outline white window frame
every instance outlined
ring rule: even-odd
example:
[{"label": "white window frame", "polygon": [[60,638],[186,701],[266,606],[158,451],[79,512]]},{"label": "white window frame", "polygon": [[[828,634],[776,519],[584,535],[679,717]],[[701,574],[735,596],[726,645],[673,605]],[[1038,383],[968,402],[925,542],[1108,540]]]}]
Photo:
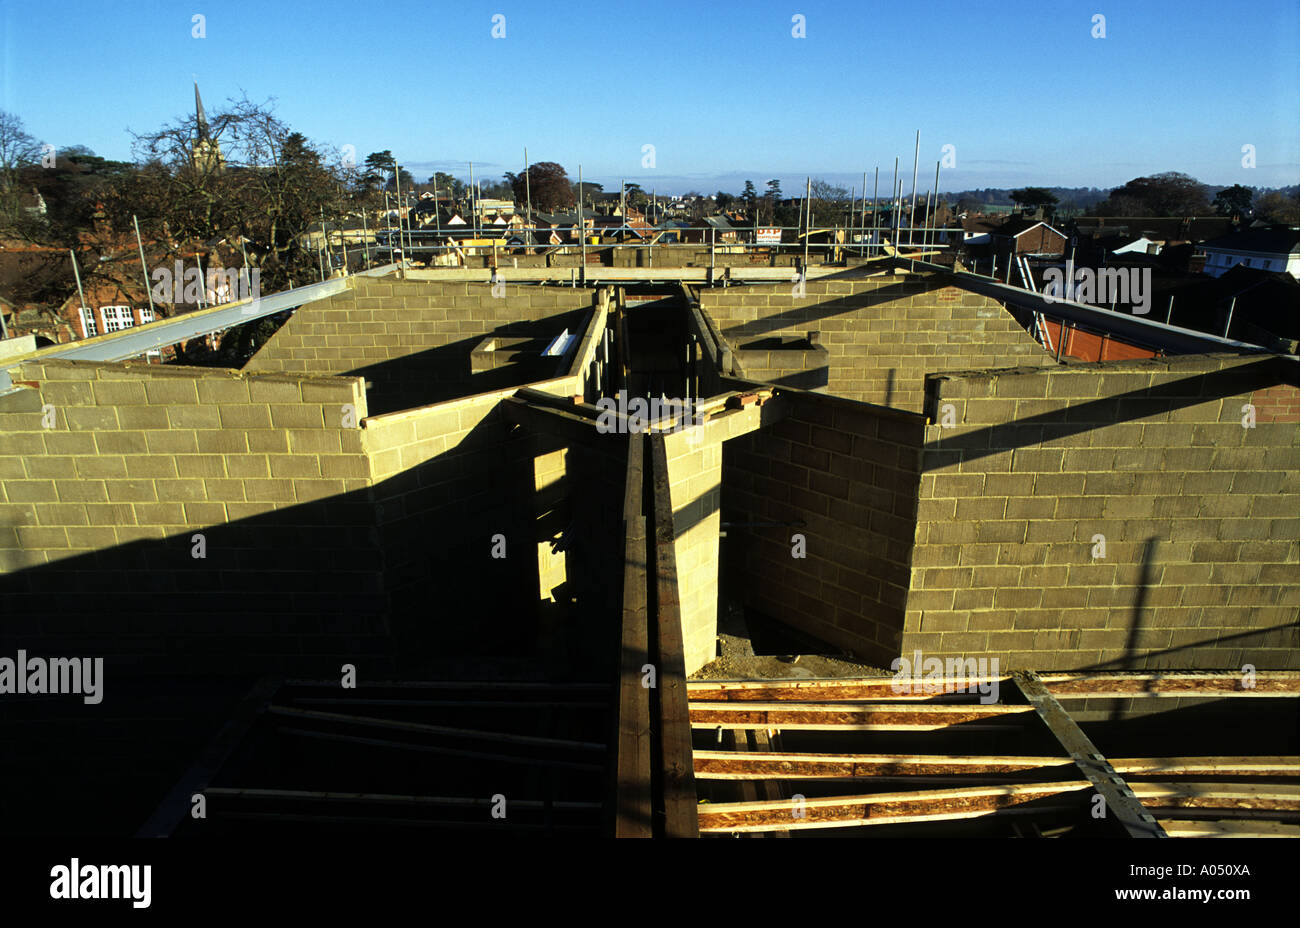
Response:
[{"label": "white window frame", "polygon": [[122,330],[134,326],[134,317],[131,305],[114,305],[100,306],[105,333]]},{"label": "white window frame", "polygon": [[84,337],[89,338],[98,335],[98,331],[96,317],[94,311],[85,307],[79,307],[81,321],[83,329]]},{"label": "white window frame", "polygon": [[153,310],[148,306],[140,308],[140,318],[141,324],[148,324],[157,320]]}]

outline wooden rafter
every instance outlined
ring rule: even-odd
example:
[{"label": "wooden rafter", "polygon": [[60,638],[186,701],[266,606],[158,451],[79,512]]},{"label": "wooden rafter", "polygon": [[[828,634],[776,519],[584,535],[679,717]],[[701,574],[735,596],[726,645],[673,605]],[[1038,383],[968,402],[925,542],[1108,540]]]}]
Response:
[{"label": "wooden rafter", "polygon": [[[1086,780],[885,793],[774,802],[761,801],[701,805],[699,812],[700,832],[729,832],[838,827],[961,819],[1011,812],[1052,812],[1081,806],[1092,787]],[[1044,805],[1042,800],[1060,799]]]},{"label": "wooden rafter", "polygon": [[962,724],[994,722],[1034,711],[1029,705],[970,705],[803,703],[711,703],[694,701],[689,704],[692,728],[776,728],[796,730],[830,730],[841,729],[887,731],[934,730]]},{"label": "wooden rafter", "polygon": [[[694,752],[697,779],[771,779],[870,778],[889,776],[1014,775],[1073,766],[1073,761],[1069,756],[1022,756],[792,753],[741,754],[733,751],[699,751]],[[1109,764],[1117,773],[1131,776],[1186,777],[1228,776],[1241,777],[1300,777],[1300,757],[1188,757],[1112,759]]]},{"label": "wooden rafter", "polygon": [[923,701],[950,694],[978,695],[978,687],[996,681],[1000,683],[1010,678],[988,676],[950,679],[933,686],[924,680],[908,681],[908,689],[901,688],[892,677],[874,678],[851,678],[828,680],[794,680],[735,682],[693,681],[687,685],[692,702],[771,702],[785,700],[825,702],[829,701],[884,700]]},{"label": "wooden rafter", "polygon": [[1235,671],[1218,673],[1196,672],[1163,672],[1084,674],[1040,674],[1039,679],[1057,699],[1124,697],[1176,697],[1199,696],[1272,697],[1300,696],[1300,672],[1258,671],[1250,679]]}]

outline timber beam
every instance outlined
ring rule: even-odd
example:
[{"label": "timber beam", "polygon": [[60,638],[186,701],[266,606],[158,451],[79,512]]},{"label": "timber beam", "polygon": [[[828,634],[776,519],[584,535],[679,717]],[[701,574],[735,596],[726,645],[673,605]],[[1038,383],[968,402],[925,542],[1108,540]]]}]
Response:
[{"label": "timber beam", "polygon": [[1167,837],[1155,819],[1073,719],[1064,709],[1033,671],[1021,671],[1014,674],[1017,686],[1035,709],[1046,726],[1092,784],[1105,803],[1104,812],[1108,815],[1114,814],[1131,837]]},{"label": "timber beam", "polygon": [[729,703],[690,702],[690,724],[695,729],[772,728],[796,730],[835,730],[916,731],[933,730],[971,723],[993,723],[1034,712],[1030,705],[893,704],[797,703]]}]

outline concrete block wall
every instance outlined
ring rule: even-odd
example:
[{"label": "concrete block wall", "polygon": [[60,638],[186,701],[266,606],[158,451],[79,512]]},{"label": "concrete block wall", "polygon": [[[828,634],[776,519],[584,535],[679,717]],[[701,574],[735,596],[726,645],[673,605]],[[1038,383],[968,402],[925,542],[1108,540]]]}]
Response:
[{"label": "concrete block wall", "polygon": [[[513,388],[387,416],[370,417],[361,379],[140,364],[49,361],[18,362],[8,370],[20,389],[0,399],[0,587],[8,635],[20,645],[89,651],[140,663],[180,661],[188,668],[322,672],[316,654],[388,659],[392,633],[416,626],[430,640],[477,639],[498,654],[510,648],[512,620],[527,626],[536,615],[538,574],[531,517],[521,516],[533,492],[531,440],[504,419],[497,407]],[[577,357],[573,374],[534,385],[566,397],[580,392],[587,373]],[[483,614],[484,591],[466,578],[487,576],[507,618],[503,625]],[[507,558],[491,559],[491,535],[506,535]],[[195,532],[202,534],[206,557],[194,558]]]},{"label": "concrete block wall", "polygon": [[735,351],[734,356],[738,376],[761,382],[809,390],[825,390],[829,380],[829,352],[821,344],[805,348],[768,346]]},{"label": "concrete block wall", "polygon": [[716,656],[718,585],[717,573],[720,519],[722,444],[720,439],[695,435],[693,442],[688,440],[694,433],[684,432],[668,435],[665,440],[674,528],[674,543],[686,673],[693,673]]},{"label": "concrete block wall", "polygon": [[[919,415],[811,393],[782,392],[781,399],[792,404],[788,417],[761,431],[736,439],[724,448],[723,511],[730,524],[723,550],[730,587],[743,596],[745,605],[883,667],[899,653],[908,588],[924,419]],[[800,527],[745,527],[743,523],[804,522]],[[795,557],[794,535],[803,535],[803,558]]]},{"label": "concrete block wall", "polygon": [[[1045,669],[1239,668],[1247,662],[1263,669],[1300,668],[1300,430],[1287,411],[1300,393],[1296,362],[1269,356],[1210,355],[1073,365],[1064,368],[937,375],[930,380],[932,426],[927,428],[903,652],[919,649],[931,655],[999,656],[1003,666]],[[1254,403],[1259,411],[1254,428],[1243,428],[1243,406]],[[1104,535],[1104,558],[1094,545]]]},{"label": "concrete block wall", "polygon": [[[366,419],[361,430],[363,449],[370,463],[379,544],[400,648],[409,653],[508,653],[514,648],[530,648],[535,638],[538,578],[531,511],[534,476],[531,441],[507,421],[498,404],[516,391],[512,388]],[[505,536],[505,557],[493,557],[493,535]],[[572,378],[563,378],[560,389],[570,389]]]},{"label": "concrete block wall", "polygon": [[[142,661],[166,654],[197,666],[285,667],[273,655],[366,654],[365,638],[382,632],[382,587],[367,500],[369,472],[358,424],[367,411],[359,380],[295,375],[250,375],[219,369],[46,360],[21,362],[10,372],[20,389],[0,399],[0,568],[5,638],[15,646],[50,646]],[[195,532],[204,535],[205,557],[195,558]]]},{"label": "concrete block wall", "polygon": [[[491,284],[395,280],[391,278],[354,278],[350,292],[303,306],[245,366],[245,370],[359,375],[374,383],[370,405],[375,412],[397,411],[482,391],[471,378],[469,356],[479,340],[499,329],[553,319],[554,335],[567,326],[571,332],[582,331],[594,299],[591,290],[506,284],[503,297],[494,297]],[[494,373],[486,375],[488,389],[506,385]],[[512,383],[525,383],[532,377],[526,372]]]},{"label": "concrete block wall", "polygon": [[931,275],[891,275],[875,278],[837,278],[805,282],[804,296],[794,296],[791,284],[741,286],[700,290],[700,308],[709,314],[734,349],[742,351],[747,343],[776,336],[801,337],[817,329],[830,356],[828,392],[837,396],[919,412],[924,404],[924,376],[930,372],[1028,365],[1054,365],[1052,357],[999,304],[983,296],[944,286],[942,277]]},{"label": "concrete block wall", "polygon": [[687,675],[693,673],[716,656],[718,591],[718,559],[721,524],[723,443],[759,428],[762,418],[761,408],[752,406],[745,409],[723,413],[701,426],[667,434],[664,439],[669,475],[669,489],[674,521],[674,543]]}]

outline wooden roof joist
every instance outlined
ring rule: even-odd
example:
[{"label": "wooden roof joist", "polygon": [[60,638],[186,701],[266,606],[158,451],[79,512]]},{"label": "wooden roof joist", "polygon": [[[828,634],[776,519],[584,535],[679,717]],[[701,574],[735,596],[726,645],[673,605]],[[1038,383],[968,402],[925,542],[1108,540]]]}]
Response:
[{"label": "wooden roof joist", "polygon": [[1053,768],[1073,768],[1073,760],[1067,757],[853,754],[778,753],[738,753],[734,751],[698,751],[694,752],[696,778],[734,780],[763,779],[869,778],[892,775],[1006,774]]},{"label": "wooden roof joist", "polygon": [[603,764],[597,761],[588,762],[546,757],[534,751],[514,755],[455,748],[438,745],[398,741],[287,727],[279,727],[278,734],[348,745],[369,749],[378,748],[417,753],[422,753],[468,761],[551,768],[590,773],[598,773],[604,769]]},{"label": "wooden roof joist", "polygon": [[1293,825],[1272,821],[1261,821],[1211,820],[1203,821],[1183,819],[1164,819],[1161,825],[1170,837],[1191,838],[1241,838],[1274,837],[1300,838],[1300,825]]},{"label": "wooden roof joist", "polygon": [[357,816],[310,814],[293,814],[277,810],[264,812],[213,812],[214,818],[259,823],[274,827],[281,827],[287,824],[296,824],[341,826],[350,828],[369,827],[386,830],[405,828],[422,828],[440,830],[487,829],[498,831],[547,833],[558,832],[592,832],[598,827],[594,824],[537,823],[533,824],[486,818],[477,821],[433,820],[404,817]]},{"label": "wooden roof joist", "polygon": [[772,728],[803,730],[925,731],[975,723],[995,723],[1035,711],[1031,705],[975,705],[800,703],[716,703],[692,701],[689,706],[691,726],[697,729]]},{"label": "wooden roof joist", "polygon": [[1300,778],[1300,756],[1228,756],[1208,757],[1179,757],[1111,759],[1110,764],[1116,772],[1130,777],[1141,776],[1187,776],[1279,777]]},{"label": "wooden roof joist", "polygon": [[[737,780],[768,779],[872,778],[886,776],[925,776],[1018,774],[1072,767],[1075,763],[1069,756],[864,754],[816,753],[739,753],[735,751],[696,750],[694,756],[696,778]],[[1189,777],[1225,776],[1269,778],[1278,777],[1300,777],[1300,757],[1174,757],[1111,759],[1110,764],[1117,773],[1130,776]]]},{"label": "wooden roof joist", "polygon": [[987,687],[995,681],[1001,686],[1010,679],[1004,676],[974,676],[948,679],[941,684],[932,685],[926,680],[908,681],[905,687],[897,684],[892,677],[807,680],[737,681],[693,681],[688,683],[688,692],[692,702],[761,701],[793,700],[798,701],[826,701],[883,700],[925,701],[948,695],[966,695],[973,699],[978,697],[981,685]]},{"label": "wooden roof joist", "polygon": [[[359,685],[352,692],[359,696],[363,696],[398,690],[435,690],[473,693],[484,692],[513,691],[533,693],[543,693],[551,697],[557,694],[595,694],[608,693],[611,688],[609,684],[596,682],[560,682],[525,680],[495,680],[477,681],[440,680],[436,681],[383,681]],[[284,681],[280,695],[290,694],[290,691],[302,688],[336,691],[340,688],[337,681],[290,679]]]},{"label": "wooden roof joist", "polygon": [[962,819],[1009,813],[1055,813],[1079,810],[1092,790],[1088,781],[1071,781],[885,793],[797,800],[704,804],[699,807],[700,832],[738,832],[839,827]]},{"label": "wooden roof joist", "polygon": [[301,721],[312,721],[362,727],[383,729],[469,740],[499,742],[534,748],[546,748],[599,753],[606,751],[605,744],[501,732],[466,729],[397,720],[366,717],[278,706],[271,706],[265,710],[268,715],[287,717]]},{"label": "wooden roof joist", "polygon": [[1168,672],[1084,674],[1048,673],[1039,674],[1039,678],[1056,699],[1147,697],[1228,696],[1241,697],[1300,697],[1300,673],[1284,671],[1258,671],[1249,679],[1238,671],[1216,673],[1196,672]]},{"label": "wooden roof joist", "polygon": [[[297,790],[285,789],[210,787],[204,790],[204,795],[224,800],[344,803],[459,808],[491,808],[495,803],[488,797],[451,797]],[[508,808],[564,812],[600,810],[603,806],[601,802],[583,801],[508,799]]]},{"label": "wooden roof joist", "polygon": [[[1247,686],[1240,671],[1223,672],[1042,673],[1039,677],[1057,699],[1153,696],[1300,696],[1300,673],[1289,671],[1256,671],[1251,686]],[[746,681],[690,681],[687,688],[692,700],[708,701],[843,700],[927,700],[946,695],[973,695],[993,681],[1005,686],[1010,678],[1006,675],[976,675],[949,678],[931,685],[930,680],[906,681],[910,691],[890,677]]]},{"label": "wooden roof joist", "polygon": [[1231,809],[1270,812],[1300,813],[1300,785],[1291,784],[1221,783],[1195,783],[1133,782],[1128,785],[1142,804],[1151,810],[1170,809]]}]

